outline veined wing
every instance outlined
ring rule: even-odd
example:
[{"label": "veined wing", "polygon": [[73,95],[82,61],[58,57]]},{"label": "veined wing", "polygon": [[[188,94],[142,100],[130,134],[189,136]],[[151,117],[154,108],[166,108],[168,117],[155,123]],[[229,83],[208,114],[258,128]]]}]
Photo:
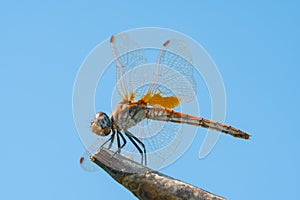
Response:
[{"label": "veined wing", "polygon": [[83,169],[90,172],[98,171],[99,169],[99,167],[93,163],[90,159],[90,155],[91,157],[99,148],[103,142],[103,139],[98,137],[97,140],[94,141],[92,145],[88,147],[82,155],[80,159],[80,164]]},{"label": "veined wing", "polygon": [[128,85],[131,81],[125,80],[124,74],[127,72],[138,66],[146,64],[147,60],[143,51],[136,42],[132,39],[125,33],[119,33],[112,36],[110,42],[113,55],[116,66],[116,86],[119,94],[123,100],[133,100],[134,96],[133,95],[133,91],[130,90],[133,88]]},{"label": "veined wing", "polygon": [[192,58],[189,50],[187,46],[183,41],[177,39],[173,39],[165,42],[160,50],[156,64],[153,83],[150,88],[144,100],[149,103],[153,105],[158,104],[164,107],[171,108],[178,106],[181,101],[189,102],[189,101],[193,100],[196,93],[196,83],[194,79],[193,72]]},{"label": "veined wing", "polygon": [[[158,56],[155,66],[148,64],[147,66],[147,60],[143,50],[139,46],[138,44],[125,33],[119,33],[111,37],[111,47],[115,59],[117,83],[117,91],[123,100],[133,100],[136,95],[147,103],[154,105],[158,104],[165,107],[173,108],[179,105],[180,101],[191,101],[195,97],[196,85],[193,75],[193,68],[191,55],[187,46],[183,41],[176,39],[169,40],[163,44]],[[127,73],[132,70],[132,73]]]}]

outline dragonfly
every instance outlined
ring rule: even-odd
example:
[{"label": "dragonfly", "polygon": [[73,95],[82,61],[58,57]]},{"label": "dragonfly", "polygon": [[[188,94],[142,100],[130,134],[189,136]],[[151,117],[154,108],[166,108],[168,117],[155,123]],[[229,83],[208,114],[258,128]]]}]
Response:
[{"label": "dragonfly", "polygon": [[[183,41],[176,39],[170,39],[163,44],[158,53],[156,63],[151,66],[147,64],[147,59],[137,43],[124,33],[119,33],[111,37],[110,42],[113,57],[116,68],[116,90],[121,100],[116,106],[110,118],[105,112],[97,112],[90,124],[90,128],[92,132],[101,137],[109,137],[101,146],[101,147],[108,143],[110,149],[115,141],[118,149],[115,153],[120,153],[129,140],[140,156],[141,164],[147,165],[147,147],[141,138],[139,138],[136,133],[131,132],[130,128],[134,127],[146,120],[158,121],[167,123],[184,124],[201,127],[218,131],[232,136],[237,138],[246,139],[250,138],[249,134],[235,127],[204,118],[183,113],[175,110],[182,102],[187,102],[195,97],[196,83],[193,76],[193,67],[190,54],[187,46]],[[83,163],[84,157],[79,161]],[[137,68],[142,65],[141,69]],[[143,84],[143,81],[148,82]]]}]

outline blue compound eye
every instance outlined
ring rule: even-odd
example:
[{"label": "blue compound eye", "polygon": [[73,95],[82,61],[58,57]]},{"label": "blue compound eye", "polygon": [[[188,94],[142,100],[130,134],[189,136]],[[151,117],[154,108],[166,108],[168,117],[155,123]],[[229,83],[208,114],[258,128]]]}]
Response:
[{"label": "blue compound eye", "polygon": [[111,131],[111,121],[108,115],[102,112],[98,112],[95,116],[94,120],[91,121],[91,131],[100,136],[107,136]]},{"label": "blue compound eye", "polygon": [[95,116],[95,121],[98,125],[98,126],[102,128],[103,129],[112,127],[111,126],[111,121],[108,115],[102,112],[98,112]]}]

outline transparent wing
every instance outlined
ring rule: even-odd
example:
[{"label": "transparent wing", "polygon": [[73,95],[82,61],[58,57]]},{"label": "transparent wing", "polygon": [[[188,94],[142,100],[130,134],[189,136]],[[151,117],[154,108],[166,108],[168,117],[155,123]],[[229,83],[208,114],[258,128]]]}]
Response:
[{"label": "transparent wing", "polygon": [[[148,93],[153,94],[161,93],[164,97],[171,96],[176,96],[181,101],[188,102],[194,99],[196,88],[196,83],[194,79],[193,72],[192,58],[189,50],[187,46],[183,41],[176,39],[169,40],[164,43],[158,54],[158,57],[155,66],[147,64],[147,60],[144,52],[134,40],[124,33],[118,33],[120,34],[113,35],[111,39],[111,46],[116,66],[116,76],[117,80],[116,89],[123,100],[133,100],[133,93],[139,98]],[[143,86],[143,90],[136,91],[137,88]],[[134,73],[129,74],[127,73],[134,70]],[[147,86],[144,85],[150,83],[152,84]],[[139,67],[143,69],[135,70]],[[163,100],[161,97],[157,100]]]},{"label": "transparent wing", "polygon": [[87,150],[83,153],[83,154],[80,159],[80,164],[83,169],[90,172],[94,172],[99,170],[99,167],[90,160],[91,153]]},{"label": "transparent wing", "polygon": [[156,64],[154,85],[151,87],[152,93],[160,92],[164,94],[165,92],[161,86],[163,86],[173,93],[182,101],[188,102],[194,99],[194,97],[196,94],[196,83],[193,74],[192,56],[191,55],[188,47],[183,41],[176,39],[172,39],[164,43],[159,53],[158,58]]},{"label": "transparent wing", "polygon": [[83,169],[90,172],[94,172],[99,170],[99,167],[90,160],[90,156],[92,156],[100,147],[103,144],[104,140],[103,138],[96,138],[98,139],[94,141],[91,146],[90,145],[83,154],[80,159],[80,164]]},{"label": "transparent wing", "polygon": [[122,99],[130,99],[131,90],[132,88],[130,84],[130,79],[133,77],[128,77],[125,79],[124,75],[129,71],[139,66],[146,64],[147,60],[145,55],[143,51],[136,42],[132,39],[125,33],[119,33],[112,36],[110,42],[113,55],[116,66],[116,87],[118,92]]},{"label": "transparent wing", "polygon": [[[147,166],[153,169],[159,169],[163,167],[167,164],[169,159],[173,160],[175,158],[171,158],[178,147],[179,144],[182,140],[182,131],[179,124],[165,123],[164,122],[148,120],[149,121],[144,121],[135,126],[130,129],[130,132],[142,141],[146,148],[147,154],[146,153],[147,159]],[[139,163],[141,162],[141,155],[136,147],[127,139],[127,143],[121,151],[122,155],[131,159]]]},{"label": "transparent wing", "polygon": [[[163,95],[163,97],[168,97],[173,96],[178,97],[180,101],[189,102],[193,100],[196,94],[196,82],[194,78],[193,71],[192,57],[188,47],[183,41],[176,39],[172,39],[165,42],[159,52],[155,66],[146,66],[146,69],[141,69],[140,75],[144,71],[148,72],[148,78],[143,78],[151,83],[146,83],[134,91],[138,94],[145,94],[145,89],[149,89],[148,92],[152,94],[158,93]],[[157,169],[163,167],[168,161],[175,160],[179,154],[175,153],[184,146],[179,145],[185,140],[185,144],[188,144],[189,135],[187,133],[183,138],[182,131],[182,126],[178,124],[161,122],[159,121],[145,121],[132,128],[137,135],[147,147],[147,154],[150,167]],[[168,98],[162,98],[162,100],[168,101]]]},{"label": "transparent wing", "polygon": [[[117,87],[118,94],[113,92],[112,103],[113,108],[118,103],[116,100],[119,94],[123,99],[131,99],[129,94],[134,93],[137,99],[141,98],[148,93],[153,94],[159,93],[165,97],[176,96],[182,101],[188,102],[194,99],[196,88],[196,84],[193,75],[193,70],[192,59],[187,45],[182,41],[175,39],[167,41],[160,50],[155,52],[155,56],[159,55],[155,63],[155,57],[153,63],[148,65],[144,52],[128,35],[122,33],[113,36],[111,42],[117,70]],[[182,132],[181,125],[156,121],[147,120],[140,123],[129,130],[145,144],[147,151],[147,156],[149,167],[156,169],[161,168],[168,159],[175,160],[173,156],[176,149],[182,148],[180,144],[184,138],[188,138],[188,136],[182,137]],[[140,163],[141,156],[135,147],[127,140],[127,145],[122,149],[121,153]],[[115,142],[113,147],[117,148]],[[144,51],[148,53],[148,49]]]}]

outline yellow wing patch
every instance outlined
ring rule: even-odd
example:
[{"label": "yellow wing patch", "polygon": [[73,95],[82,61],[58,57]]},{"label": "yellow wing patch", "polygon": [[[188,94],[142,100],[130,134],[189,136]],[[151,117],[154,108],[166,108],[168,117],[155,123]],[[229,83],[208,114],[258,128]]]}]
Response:
[{"label": "yellow wing patch", "polygon": [[161,94],[160,93],[152,94],[150,93],[152,92],[148,92],[142,99],[143,101],[152,105],[156,105],[157,104],[167,108],[173,108],[177,107],[180,103],[180,101],[177,97],[173,96],[165,97],[161,96]]},{"label": "yellow wing patch", "polygon": [[134,92],[132,91],[131,90],[129,100],[132,101],[134,100],[136,96]]}]

